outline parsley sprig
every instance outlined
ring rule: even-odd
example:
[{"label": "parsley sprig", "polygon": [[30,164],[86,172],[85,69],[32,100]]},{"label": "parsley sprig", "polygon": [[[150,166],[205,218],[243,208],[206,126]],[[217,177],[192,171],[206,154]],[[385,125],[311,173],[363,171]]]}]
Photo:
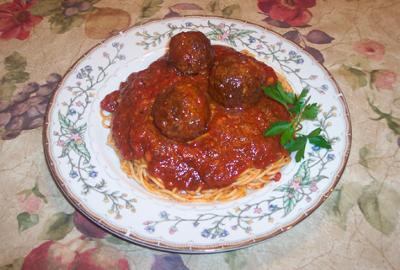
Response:
[{"label": "parsley sprig", "polygon": [[277,84],[263,88],[265,94],[272,99],[282,104],[289,112],[292,117],[292,121],[279,121],[272,124],[264,131],[264,136],[268,137],[280,135],[280,143],[289,153],[296,152],[295,159],[297,163],[304,158],[305,149],[308,142],[314,145],[322,148],[331,149],[331,145],[321,134],[321,128],[316,128],[308,134],[298,134],[298,132],[301,128],[301,122],[305,120],[312,120],[316,119],[319,111],[319,105],[316,103],[309,104],[310,100],[308,89],[304,88],[300,94],[300,95],[284,91],[282,84],[278,82]]}]

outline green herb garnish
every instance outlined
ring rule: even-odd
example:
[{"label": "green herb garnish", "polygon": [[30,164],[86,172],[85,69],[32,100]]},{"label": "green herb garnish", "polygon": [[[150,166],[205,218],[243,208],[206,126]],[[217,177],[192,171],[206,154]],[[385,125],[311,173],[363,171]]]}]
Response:
[{"label": "green herb garnish", "polygon": [[304,88],[299,96],[285,91],[279,81],[277,84],[263,88],[265,94],[272,99],[282,104],[288,110],[292,117],[292,121],[279,121],[272,124],[269,128],[265,130],[264,135],[268,137],[280,135],[280,144],[284,146],[285,149],[291,153],[296,151],[295,159],[297,163],[304,158],[304,154],[307,143],[308,142],[314,145],[322,148],[331,149],[331,145],[321,134],[321,129],[319,128],[312,131],[307,135],[303,134],[298,134],[297,132],[301,127],[301,122],[305,120],[312,120],[316,119],[319,111],[319,105],[316,103],[309,104],[310,98],[308,89]]}]

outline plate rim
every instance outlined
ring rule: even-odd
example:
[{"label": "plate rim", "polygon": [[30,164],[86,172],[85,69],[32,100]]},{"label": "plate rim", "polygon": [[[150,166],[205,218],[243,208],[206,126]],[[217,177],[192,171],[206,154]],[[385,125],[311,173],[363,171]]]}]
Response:
[{"label": "plate rim", "polygon": [[[343,92],[335,79],[326,67],[322,64],[316,61],[313,56],[291,40],[286,39],[283,35],[274,30],[262,25],[247,20],[235,18],[227,18],[222,16],[196,15],[185,15],[181,17],[151,19],[134,24],[103,40],[97,43],[91,47],[76,60],[66,71],[52,93],[47,106],[44,119],[44,123],[42,131],[42,140],[43,150],[47,166],[54,181],[62,194],[73,207],[92,222],[112,235],[129,242],[144,247],[161,251],[185,254],[210,254],[236,250],[254,245],[260,243],[292,228],[309,216],[330,196],[343,174],[350,155],[352,143],[352,126],[351,122],[350,111]],[[320,197],[313,206],[305,211],[295,219],[288,224],[272,231],[253,238],[237,241],[233,243],[221,243],[206,245],[191,246],[183,244],[178,245],[168,244],[142,237],[131,232],[128,234],[122,230],[105,221],[88,208],[83,205],[68,189],[61,176],[57,174],[57,170],[51,157],[49,139],[49,117],[56,95],[64,81],[86,56],[107,41],[138,27],[156,22],[164,22],[169,20],[186,19],[190,18],[199,19],[215,19],[231,21],[235,21],[255,26],[259,28],[273,33],[292,45],[311,58],[315,64],[323,70],[337,89],[339,95],[338,97],[343,106],[344,110],[343,114],[347,130],[346,135],[346,143],[342,160],[330,186]]]}]

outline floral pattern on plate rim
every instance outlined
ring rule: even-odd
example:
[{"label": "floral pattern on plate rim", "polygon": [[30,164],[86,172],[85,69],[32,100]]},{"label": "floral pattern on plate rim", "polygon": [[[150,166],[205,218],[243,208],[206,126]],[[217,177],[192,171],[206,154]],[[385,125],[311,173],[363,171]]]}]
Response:
[{"label": "floral pattern on plate rim", "polygon": [[[274,189],[273,191],[282,193],[281,195],[272,197],[253,203],[244,205],[243,207],[236,207],[233,212],[229,211],[223,214],[207,213],[201,214],[194,218],[185,218],[170,215],[167,211],[160,211],[158,220],[151,220],[143,222],[145,229],[148,233],[153,233],[159,224],[171,224],[169,228],[169,234],[175,234],[178,230],[179,223],[191,222],[194,228],[205,223],[208,225],[201,231],[201,236],[205,238],[211,237],[212,240],[218,237],[225,237],[230,234],[230,230],[234,231],[240,229],[249,234],[252,230],[251,224],[267,219],[269,223],[273,223],[275,218],[271,217],[279,213],[284,216],[290,213],[298,203],[304,199],[308,202],[312,202],[310,195],[318,190],[317,182],[329,178],[322,174],[327,164],[336,158],[332,150],[327,150],[314,146],[308,154],[308,158],[302,161],[295,175],[289,182]],[[328,112],[324,112],[322,117],[315,122],[315,127],[321,128],[323,135],[333,144],[339,140],[339,138],[330,138],[327,131],[329,120],[336,115],[336,108],[332,107]],[[320,165],[315,176],[311,176],[310,168]],[[228,227],[227,222],[235,224]]]},{"label": "floral pattern on plate rim", "polygon": [[310,81],[318,79],[314,76],[305,77],[300,74],[300,68],[297,66],[293,67],[289,64],[295,64],[300,65],[304,63],[304,59],[293,50],[288,53],[282,48],[283,43],[279,42],[275,44],[269,44],[264,35],[259,37],[252,34],[256,33],[256,30],[241,29],[234,23],[225,23],[213,24],[210,20],[205,24],[196,24],[191,22],[187,22],[181,25],[167,24],[168,30],[162,33],[156,32],[151,34],[147,31],[137,32],[135,34],[144,40],[137,42],[137,46],[142,46],[146,49],[160,44],[162,39],[169,38],[178,32],[187,31],[196,31],[209,29],[205,34],[210,40],[223,42],[230,46],[237,47],[239,43],[256,55],[263,58],[267,61],[276,61],[279,65],[282,71],[286,73],[295,75],[301,83],[302,87],[305,87],[316,90],[322,94],[329,88],[326,84],[318,85],[311,84]]},{"label": "floral pattern on plate rim", "polygon": [[120,61],[125,59],[124,55],[120,53],[124,45],[117,42],[112,44],[116,51],[112,56],[105,51],[102,56],[107,59],[107,65],[103,67],[98,65],[98,74],[95,75],[92,66],[88,65],[80,69],[76,76],[77,80],[76,85],[67,87],[67,91],[71,92],[73,97],[67,102],[60,104],[65,108],[58,110],[58,118],[60,126],[59,131],[54,131],[53,134],[57,139],[56,145],[61,148],[60,159],[65,158],[68,160],[68,165],[70,169],[69,176],[70,178],[82,183],[82,194],[85,195],[92,191],[101,194],[105,203],[112,203],[108,213],[114,214],[117,219],[121,218],[120,209],[124,207],[135,213],[134,205],[136,198],[127,198],[128,194],[117,191],[109,191],[106,186],[106,182],[103,178],[99,181],[95,183],[91,183],[90,179],[97,179],[98,173],[94,165],[90,163],[91,159],[91,155],[87,148],[84,137],[87,127],[83,117],[89,104],[91,103],[91,98],[96,86],[106,78],[108,68]]},{"label": "floral pattern on plate rim", "polygon": [[[284,217],[293,211],[298,203],[304,200],[308,203],[312,202],[311,194],[318,192],[318,183],[328,178],[323,172],[327,164],[335,159],[334,150],[325,150],[313,148],[299,167],[295,175],[289,182],[274,189],[275,196],[253,203],[238,207],[223,214],[205,213],[192,218],[181,217],[172,215],[165,210],[159,211],[159,219],[147,220],[143,222],[143,231],[151,235],[162,224],[169,224],[169,234],[179,233],[179,225],[185,223],[191,223],[198,233],[204,238],[214,239],[227,237],[235,231],[242,230],[248,234],[253,234],[251,224],[267,219],[269,223],[273,223],[275,218]],[[125,208],[135,211],[134,203],[138,203],[135,198],[128,198],[126,193],[108,190],[106,180],[101,178],[94,165],[90,163],[91,156],[87,148],[84,138],[86,127],[84,116],[93,96],[90,92],[97,90],[93,88],[107,76],[106,72],[108,67],[126,58],[120,52],[123,47],[122,43],[115,42],[111,45],[117,50],[113,56],[108,52],[103,52],[103,56],[108,60],[108,64],[104,67],[99,66],[97,76],[90,64],[81,68],[77,74],[77,82],[75,86],[65,87],[75,97],[62,104],[65,108],[59,110],[57,114],[60,130],[53,133],[57,138],[57,144],[60,154],[57,158],[62,159],[67,159],[70,167],[69,179],[82,183],[82,195],[85,196],[89,191],[93,191],[102,196],[105,203],[112,202],[109,211],[117,219],[123,218],[120,209]],[[162,39],[170,37],[175,33],[185,30],[202,29],[211,40],[223,42],[236,48],[238,42],[259,57],[263,57],[267,61],[276,61],[285,74],[293,74],[299,80],[302,87],[307,87],[314,90],[320,94],[324,94],[328,89],[327,84],[313,85],[312,81],[319,78],[315,75],[305,77],[300,74],[300,67],[304,62],[301,55],[292,50],[288,52],[282,47],[282,41],[271,45],[265,40],[265,36],[259,36],[253,35],[256,31],[236,27],[235,23],[228,24],[224,23],[214,24],[209,19],[206,25],[187,22],[181,25],[167,24],[168,30],[163,33],[135,32],[136,36],[140,37],[144,40],[137,42],[137,46],[141,46],[146,49],[160,45]],[[327,139],[337,143],[340,138],[330,138],[328,133],[329,119],[335,117],[337,108],[333,106],[324,112],[314,125],[320,127]],[[312,175],[311,168],[314,168],[316,174]]]}]

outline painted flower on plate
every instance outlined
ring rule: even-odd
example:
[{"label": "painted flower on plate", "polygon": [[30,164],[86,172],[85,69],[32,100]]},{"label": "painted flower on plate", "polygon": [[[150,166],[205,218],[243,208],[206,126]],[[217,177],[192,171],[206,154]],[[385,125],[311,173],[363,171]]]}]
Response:
[{"label": "painted flower on plate", "polygon": [[65,141],[60,139],[61,140],[58,140],[56,144],[57,144],[57,146],[63,147],[65,145]]},{"label": "painted flower on plate", "polygon": [[312,182],[310,186],[310,191],[312,192],[316,192],[318,189],[317,184],[314,182]]},{"label": "painted flower on plate", "polygon": [[327,160],[331,161],[335,159],[335,155],[333,154],[328,154],[327,156]]},{"label": "painted flower on plate", "polygon": [[81,138],[80,134],[76,133],[74,133],[71,135],[71,139],[74,141],[80,141],[81,139]]},{"label": "painted flower on plate", "polygon": [[98,173],[99,172],[94,171],[90,171],[89,174],[89,176],[93,178],[97,177]]},{"label": "painted flower on plate", "polygon": [[294,190],[298,190],[301,186],[300,183],[300,181],[293,181],[292,186],[292,187]]}]

